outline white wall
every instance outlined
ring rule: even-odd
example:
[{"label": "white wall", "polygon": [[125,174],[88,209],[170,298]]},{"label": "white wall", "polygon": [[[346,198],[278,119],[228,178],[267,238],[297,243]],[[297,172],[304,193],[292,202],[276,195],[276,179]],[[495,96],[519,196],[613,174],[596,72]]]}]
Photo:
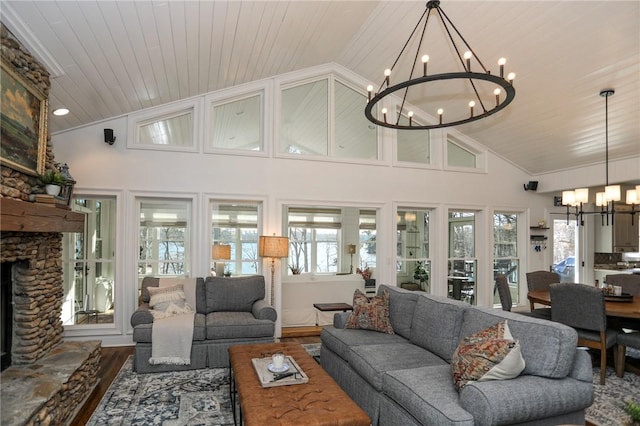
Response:
[{"label": "white wall", "polygon": [[[129,319],[137,304],[137,247],[130,243],[137,230],[135,214],[134,193],[153,192],[160,196],[165,193],[195,195],[199,221],[193,229],[202,243],[195,248],[192,276],[202,276],[208,274],[210,250],[208,246],[206,219],[207,197],[258,199],[265,200],[262,233],[276,232],[279,236],[282,229],[282,205],[292,203],[310,203],[379,208],[378,229],[378,264],[375,277],[378,283],[395,284],[395,208],[399,206],[434,207],[439,231],[433,236],[436,248],[432,254],[434,261],[432,273],[435,294],[446,294],[447,223],[446,218],[447,208],[466,208],[482,211],[477,226],[479,239],[477,248],[481,263],[490,264],[492,255],[491,238],[491,214],[496,210],[524,211],[528,221],[520,226],[528,238],[529,225],[536,225],[539,219],[549,220],[548,213],[552,207],[552,196],[524,190],[522,185],[533,178],[521,170],[491,153],[487,153],[487,173],[468,172],[396,167],[391,164],[393,143],[383,143],[385,161],[363,164],[270,157],[256,157],[127,149],[127,116],[52,135],[56,161],[68,164],[71,173],[77,182],[76,193],[87,194],[112,192],[119,195],[118,240],[115,293],[117,315],[114,325],[102,325],[96,330],[66,330],[67,338],[102,338],[104,346],[131,343]],[[550,268],[551,249],[539,253],[534,251],[527,238],[523,238],[522,263],[522,278],[526,271]],[[478,297],[478,304],[491,305],[493,286],[486,286]],[[103,142],[103,128],[113,128],[117,139],[113,147]],[[276,273],[276,308],[280,307],[279,264]],[[492,268],[485,267],[484,282],[493,280]],[[262,268],[266,279],[270,281],[269,266],[265,263]],[[526,300],[526,284],[521,298],[522,305]]]}]

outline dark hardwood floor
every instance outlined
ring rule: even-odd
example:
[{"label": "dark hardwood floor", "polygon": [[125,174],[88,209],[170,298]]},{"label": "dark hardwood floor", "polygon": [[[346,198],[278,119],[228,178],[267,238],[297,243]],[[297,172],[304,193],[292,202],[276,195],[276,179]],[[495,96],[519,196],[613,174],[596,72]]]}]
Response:
[{"label": "dark hardwood floor", "polygon": [[[84,404],[78,411],[70,426],[82,426],[88,423],[91,416],[104,395],[129,356],[134,354],[134,346],[126,346],[124,347],[103,347],[101,357],[98,374],[99,382]],[[290,330],[285,333],[287,337],[283,337],[280,341],[293,342],[297,342],[302,344],[309,343],[319,343],[320,341],[318,330],[315,335],[310,335],[309,330],[305,330],[299,333]]]}]

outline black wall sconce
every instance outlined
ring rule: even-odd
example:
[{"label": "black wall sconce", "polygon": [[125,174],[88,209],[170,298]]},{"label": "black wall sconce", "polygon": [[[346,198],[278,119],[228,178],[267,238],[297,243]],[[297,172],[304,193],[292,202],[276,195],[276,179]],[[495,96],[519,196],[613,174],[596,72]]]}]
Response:
[{"label": "black wall sconce", "polygon": [[525,191],[531,190],[532,191],[536,191],[538,186],[538,181],[529,181],[528,183],[523,185]]},{"label": "black wall sconce", "polygon": [[113,145],[116,139],[116,138],[114,135],[113,129],[104,129],[104,142],[110,144],[108,145]]}]

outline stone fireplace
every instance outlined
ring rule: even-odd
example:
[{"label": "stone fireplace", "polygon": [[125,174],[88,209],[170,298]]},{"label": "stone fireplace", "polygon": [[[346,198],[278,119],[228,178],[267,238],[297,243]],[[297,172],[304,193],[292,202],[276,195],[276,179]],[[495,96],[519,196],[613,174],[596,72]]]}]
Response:
[{"label": "stone fireplace", "polygon": [[[7,302],[2,311],[3,341],[3,364],[11,364],[1,374],[1,424],[22,425],[67,424],[96,385],[100,356],[100,341],[64,342],[61,312],[64,295],[62,265],[62,232],[82,232],[84,216],[69,210],[29,202],[29,195],[40,191],[38,177],[7,167],[2,163],[0,177],[0,267],[2,271],[2,298]],[[1,55],[4,62],[13,66],[15,72],[38,88],[48,97],[50,84],[48,72],[21,45],[0,22]],[[53,153],[47,136],[45,168],[50,169],[54,163]],[[7,307],[11,308],[11,313],[7,314]]]}]

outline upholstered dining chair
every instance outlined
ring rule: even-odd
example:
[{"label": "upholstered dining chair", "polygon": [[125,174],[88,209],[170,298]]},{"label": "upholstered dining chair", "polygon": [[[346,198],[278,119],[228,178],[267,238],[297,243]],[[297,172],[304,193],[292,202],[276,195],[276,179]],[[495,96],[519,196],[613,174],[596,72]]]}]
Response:
[{"label": "upholstered dining chair", "polygon": [[640,295],[640,275],[628,274],[613,274],[609,275],[606,275],[605,280],[606,284],[609,285],[619,286],[622,287],[622,292],[634,295]]},{"label": "upholstered dining chair", "polygon": [[[550,292],[552,321],[559,322],[574,328],[578,334],[578,345],[600,350],[600,384],[605,385],[606,367],[606,354],[608,349],[615,346],[618,330],[607,329],[607,322],[604,293],[596,287],[583,284],[563,283],[550,285]],[[614,355],[614,362],[618,359]]]},{"label": "upholstered dining chair", "polygon": [[[510,289],[507,278],[504,274],[497,274],[496,276],[495,285],[500,299],[501,305],[503,310],[511,312],[513,301]],[[519,314],[532,317],[541,318],[537,313],[533,312],[517,312]],[[543,318],[550,320],[550,315],[549,318]]]},{"label": "upholstered dining chair", "polygon": [[[622,292],[633,295],[640,295],[640,275],[628,274],[611,274],[605,276],[605,284],[610,285],[618,286],[622,287]],[[640,330],[640,320],[634,319],[614,317],[610,319],[614,328],[622,329],[623,328],[634,330]]]},{"label": "upholstered dining chair", "polygon": [[616,369],[616,373],[618,377],[623,377],[625,368],[626,348],[631,347],[635,349],[640,349],[640,331],[634,331],[628,333],[620,332],[617,336],[617,349],[615,365]]},{"label": "upholstered dining chair", "polygon": [[504,274],[498,274],[495,279],[495,283],[503,310],[510,312],[512,307],[512,298],[507,279]]},{"label": "upholstered dining chair", "polygon": [[[551,284],[560,283],[560,279],[559,275],[553,272],[542,270],[536,271],[526,273],[528,291],[548,291]],[[534,302],[530,301],[531,316],[549,320],[551,319],[551,311],[548,307],[542,308],[535,308]]]}]

